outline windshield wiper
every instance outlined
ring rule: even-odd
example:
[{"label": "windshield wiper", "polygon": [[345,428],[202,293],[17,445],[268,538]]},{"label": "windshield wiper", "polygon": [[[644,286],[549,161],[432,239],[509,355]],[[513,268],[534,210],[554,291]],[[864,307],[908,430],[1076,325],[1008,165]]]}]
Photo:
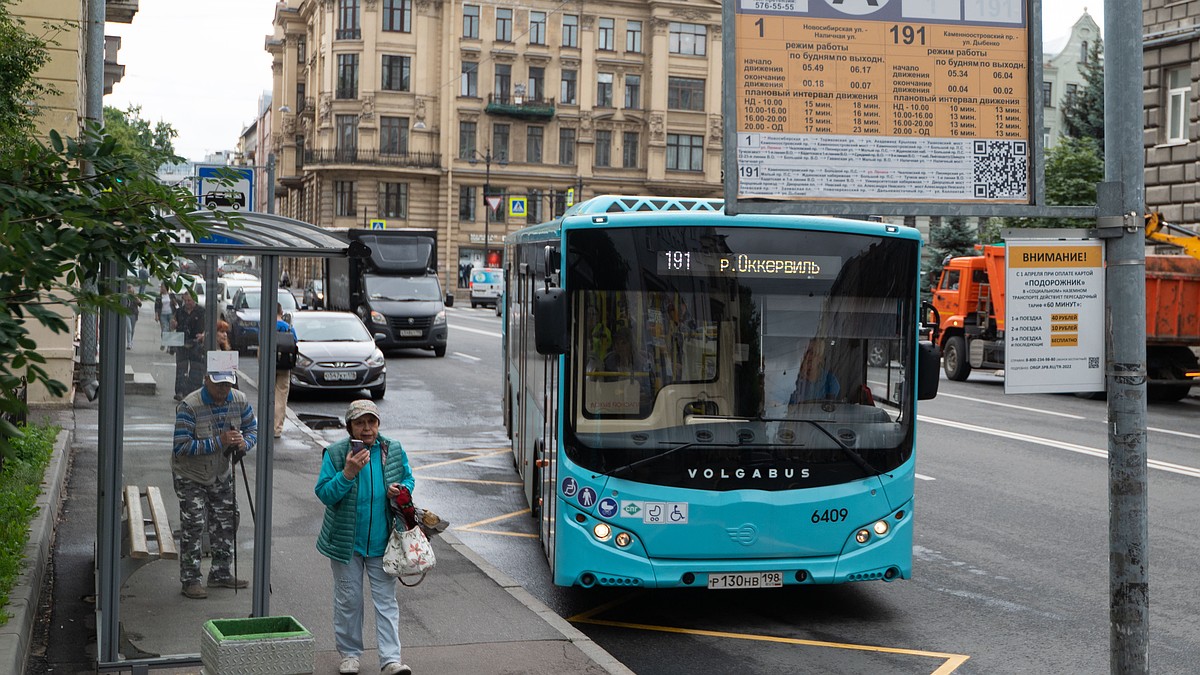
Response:
[{"label": "windshield wiper", "polygon": [[[610,477],[615,477],[645,463],[661,459],[669,456],[679,451],[698,445],[698,443],[692,442],[687,442],[668,449],[664,452],[639,459],[619,467],[606,474]],[[671,443],[670,441],[662,441],[659,445]]]},{"label": "windshield wiper", "polygon": [[857,452],[848,446],[821,424],[814,420],[799,418],[777,418],[757,417],[752,421],[767,422],[804,422],[816,427],[819,431],[832,440],[843,453],[867,475],[872,476],[882,475],[883,472],[873,467]]}]

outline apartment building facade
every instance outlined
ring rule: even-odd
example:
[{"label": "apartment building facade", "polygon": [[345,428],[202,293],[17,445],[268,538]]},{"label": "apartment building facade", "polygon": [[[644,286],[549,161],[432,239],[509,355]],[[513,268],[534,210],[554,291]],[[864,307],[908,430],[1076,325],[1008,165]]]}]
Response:
[{"label": "apartment building facade", "polygon": [[[569,202],[604,193],[721,196],[721,5],[715,0],[680,2],[637,1],[371,0],[291,0],[279,3],[267,49],[274,57],[272,137],[277,159],[277,212],[325,227],[360,227],[384,219],[389,227],[436,227],[441,234],[444,269],[499,262],[505,233],[563,212]],[[525,198],[525,217],[508,212],[512,197]]]},{"label": "apartment building facade", "polygon": [[1054,146],[1065,134],[1064,108],[1066,103],[1088,85],[1082,69],[1093,56],[1092,51],[1097,43],[1102,43],[1100,29],[1092,16],[1085,11],[1073,25],[1065,43],[1051,56],[1044,56],[1041,98],[1043,109],[1043,145],[1048,149]]},{"label": "apartment building facade", "polygon": [[1195,229],[1200,223],[1200,191],[1197,186],[1200,163],[1200,73],[1200,1],[1143,0],[1143,87],[1144,99],[1145,195],[1147,209],[1159,211],[1168,222]]}]

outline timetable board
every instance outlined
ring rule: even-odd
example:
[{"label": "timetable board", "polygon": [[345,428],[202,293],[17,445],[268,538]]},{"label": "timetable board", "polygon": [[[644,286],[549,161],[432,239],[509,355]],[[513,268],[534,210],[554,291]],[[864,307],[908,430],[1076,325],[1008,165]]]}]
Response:
[{"label": "timetable board", "polygon": [[735,120],[738,199],[898,201],[1031,204],[1030,79],[1029,12],[1025,0],[738,0],[735,17]]}]

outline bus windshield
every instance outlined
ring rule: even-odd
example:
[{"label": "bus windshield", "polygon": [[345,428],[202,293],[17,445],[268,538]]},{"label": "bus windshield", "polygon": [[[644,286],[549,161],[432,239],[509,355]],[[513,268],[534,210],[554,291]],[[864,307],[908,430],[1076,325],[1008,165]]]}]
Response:
[{"label": "bus windshield", "polygon": [[791,228],[678,227],[569,230],[563,286],[570,290],[574,345],[568,365],[565,446],[572,460],[590,470],[648,483],[705,489],[788,489],[841,483],[891,471],[911,456],[913,404],[902,383],[912,378],[916,347],[916,241]]}]

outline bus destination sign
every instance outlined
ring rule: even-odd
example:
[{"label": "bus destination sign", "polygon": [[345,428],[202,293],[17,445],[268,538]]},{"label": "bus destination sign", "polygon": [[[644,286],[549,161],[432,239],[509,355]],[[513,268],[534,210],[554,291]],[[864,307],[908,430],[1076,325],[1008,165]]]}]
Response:
[{"label": "bus destination sign", "polygon": [[836,256],[805,256],[770,254],[724,253],[701,252],[675,249],[657,252],[657,274],[667,276],[730,276],[743,277],[813,279],[834,278],[841,269],[841,259]]},{"label": "bus destination sign", "polygon": [[738,199],[916,201],[1029,204],[1031,198],[1028,0],[738,0],[735,23],[735,116]]}]

